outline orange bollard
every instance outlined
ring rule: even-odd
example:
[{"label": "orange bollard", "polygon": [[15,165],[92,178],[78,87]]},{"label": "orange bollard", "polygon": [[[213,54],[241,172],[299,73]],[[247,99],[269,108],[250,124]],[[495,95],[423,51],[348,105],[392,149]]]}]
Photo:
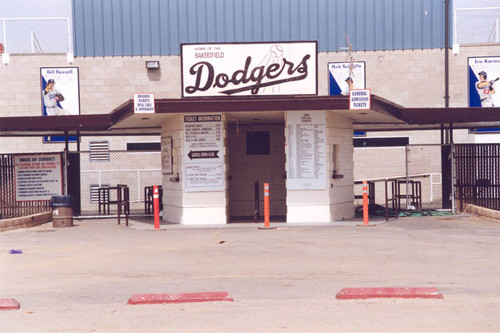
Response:
[{"label": "orange bollard", "polygon": [[160,226],[159,207],[160,206],[159,201],[159,190],[157,185],[156,185],[154,186],[153,187],[153,198],[154,218],[154,228],[159,230]]},{"label": "orange bollard", "polygon": [[368,201],[368,188],[367,181],[363,181],[362,193],[363,199],[363,224],[368,226],[369,222]]},{"label": "orange bollard", "polygon": [[265,226],[267,229],[270,225],[269,210],[269,183],[264,183],[264,218]]}]

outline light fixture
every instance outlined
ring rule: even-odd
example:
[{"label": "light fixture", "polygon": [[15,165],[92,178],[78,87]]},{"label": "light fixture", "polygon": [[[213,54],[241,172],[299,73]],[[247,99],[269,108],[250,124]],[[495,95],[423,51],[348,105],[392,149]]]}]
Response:
[{"label": "light fixture", "polygon": [[146,68],[149,69],[158,69],[160,68],[160,64],[159,61],[146,61]]}]

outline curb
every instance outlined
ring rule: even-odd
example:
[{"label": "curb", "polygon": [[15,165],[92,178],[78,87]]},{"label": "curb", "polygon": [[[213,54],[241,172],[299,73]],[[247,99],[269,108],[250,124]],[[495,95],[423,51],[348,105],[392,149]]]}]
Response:
[{"label": "curb", "polygon": [[336,299],[359,299],[382,298],[427,298],[444,299],[443,295],[439,292],[433,287],[431,288],[345,288],[340,291],[336,294]]},{"label": "curb", "polygon": [[183,293],[161,294],[135,294],[128,300],[128,304],[132,305],[143,304],[155,304],[178,303],[206,302],[217,301],[233,301],[233,298],[226,292],[201,292],[199,293]]},{"label": "curb", "polygon": [[34,227],[42,224],[50,222],[52,219],[52,211],[47,211],[49,212],[45,212],[26,216],[14,218],[5,219],[0,221],[0,232],[17,229]]},{"label": "curb", "polygon": [[468,204],[464,203],[464,211],[469,213],[472,214],[480,216],[494,219],[499,220],[500,218],[500,211],[498,211],[482,207],[472,204]]},{"label": "curb", "polygon": [[10,298],[11,299],[0,299],[0,310],[18,310],[20,307],[20,303],[14,299]]}]

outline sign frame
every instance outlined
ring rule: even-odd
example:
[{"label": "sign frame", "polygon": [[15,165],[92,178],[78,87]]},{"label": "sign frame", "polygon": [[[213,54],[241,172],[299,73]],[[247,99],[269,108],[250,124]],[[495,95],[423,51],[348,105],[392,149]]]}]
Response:
[{"label": "sign frame", "polygon": [[166,136],[168,137],[163,137],[161,140],[161,145],[162,165],[162,173],[165,174],[173,174],[173,141],[172,136]]},{"label": "sign frame", "polygon": [[[328,188],[328,177],[327,172],[328,168],[327,147],[327,120],[326,111],[304,111],[300,112],[292,111],[287,111],[286,116],[286,122],[287,176],[286,187],[290,190],[324,190]],[[302,152],[309,151],[309,156],[303,156],[299,150],[302,143],[306,144]],[[313,174],[313,177],[299,177],[303,172]],[[306,146],[313,146],[313,153],[310,153],[311,149]],[[306,132],[312,132],[308,136]],[[303,137],[299,138],[299,132]],[[314,148],[318,148],[315,152]],[[317,171],[317,178],[315,174]]]},{"label": "sign frame", "polygon": [[[52,196],[64,194],[63,157],[61,153],[41,153],[39,154],[16,154],[14,157],[14,175],[16,202],[37,201],[45,201],[50,200]],[[32,196],[26,199],[22,200],[18,198],[24,197],[24,193]],[[41,191],[45,191],[45,194],[35,195]],[[53,191],[47,194],[46,191]],[[25,187],[24,192],[22,187]]]},{"label": "sign frame", "polygon": [[155,100],[154,93],[134,93],[133,98],[134,103],[133,107],[135,115],[136,114],[154,114],[156,109],[155,106]]},{"label": "sign frame", "polygon": [[[488,106],[483,106],[476,85],[479,80],[478,72],[485,71],[487,74],[487,81],[494,80],[500,77],[500,56],[480,56],[476,57],[467,57],[468,77],[468,107],[486,107]],[[500,107],[500,79],[493,84],[493,88],[495,89],[495,93],[491,94],[491,100],[494,106],[491,107]]]},{"label": "sign frame", "polygon": [[185,175],[185,180],[184,184],[186,192],[212,192],[225,190],[224,133],[223,123],[223,113],[198,113],[196,114],[183,114],[183,160]]},{"label": "sign frame", "polygon": [[[349,109],[352,110],[370,110],[371,108],[371,89],[351,89],[349,95]],[[360,105],[364,103],[364,102],[368,102],[367,103],[366,105]],[[361,98],[363,100],[357,100]]]},{"label": "sign frame", "polygon": [[[40,67],[40,87],[41,115],[46,116],[77,115],[81,115],[80,98],[79,67],[71,66],[69,67]],[[53,115],[48,115],[46,106],[44,100],[44,92],[50,79],[55,80],[55,88],[59,90],[64,97],[64,101],[59,102],[57,100],[57,107],[63,111],[63,114]],[[67,139],[63,136],[44,136],[42,140],[43,143],[64,143]],[[67,141],[73,143],[78,141],[78,136],[69,136]]]},{"label": "sign frame", "polygon": [[[300,95],[318,95],[318,60],[317,41],[281,41],[277,42],[258,42],[194,43],[181,43],[181,98],[213,98],[220,97],[229,98],[246,96],[257,97]],[[275,88],[277,83],[267,82],[258,87],[245,86],[241,87],[235,86],[233,82],[243,83],[252,82],[259,77],[254,66],[266,58],[271,59],[271,65],[262,70],[259,74],[270,73],[271,77],[279,71],[276,67],[268,68],[274,64],[285,64],[283,53],[287,52],[290,54],[292,48],[304,50],[306,44],[313,49],[307,60],[300,59],[307,62],[307,72],[305,78],[312,87],[304,93],[304,83],[296,76],[274,81],[273,82],[281,81],[280,84],[287,87],[293,86],[294,91],[281,91],[281,85],[279,92],[273,90],[271,93],[257,93],[265,90],[266,86]],[[189,86],[191,82],[188,75],[189,69],[184,67],[193,67],[196,54],[188,56],[188,52],[194,53],[198,47],[200,60],[213,59],[223,59],[220,66],[234,66],[230,74],[223,72],[217,66],[217,74],[214,69],[213,80],[209,86],[207,79],[204,87],[215,88],[213,83],[228,84],[223,87],[224,91],[212,91],[194,94],[201,89],[189,94],[185,90],[190,87],[194,89],[200,88],[201,80],[194,86]],[[297,55],[293,54],[287,60],[294,63],[294,68],[299,71],[305,67],[299,67],[301,62],[297,60]],[[229,53],[233,58],[240,57],[236,62],[226,60]],[[249,55],[246,59],[240,56],[245,49]],[[250,56],[259,56],[254,61]],[[256,48],[260,46],[261,50]]]},{"label": "sign frame", "polygon": [[[340,95],[349,96],[349,88],[346,82],[347,77],[349,77],[349,71],[350,62],[328,62],[327,64],[329,88],[329,95],[332,96]],[[366,89],[366,61],[354,61],[353,64],[354,67],[352,71],[353,83],[352,89]]]}]

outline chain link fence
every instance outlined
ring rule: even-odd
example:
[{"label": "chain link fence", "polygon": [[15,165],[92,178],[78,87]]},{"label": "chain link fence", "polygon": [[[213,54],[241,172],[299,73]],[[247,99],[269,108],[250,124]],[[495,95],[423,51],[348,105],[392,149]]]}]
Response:
[{"label": "chain link fence", "polygon": [[[97,155],[93,152],[79,152],[80,158],[80,197],[81,217],[104,217],[117,216],[117,205],[111,204],[118,199],[116,191],[109,190],[109,197],[103,195],[99,189],[116,187],[118,185],[125,185],[129,188],[130,216],[145,216],[150,214],[145,208],[145,201],[147,197],[146,188],[155,185],[162,185],[161,162],[161,153],[157,151],[108,151]],[[110,201],[109,210],[102,209]]]},{"label": "chain link fence", "polygon": [[399,181],[401,199],[403,203],[400,208],[420,209],[427,210],[448,209],[452,209],[451,204],[452,199],[451,194],[452,157],[450,145],[430,144],[426,145],[407,145],[406,150],[406,159],[407,179]]}]

